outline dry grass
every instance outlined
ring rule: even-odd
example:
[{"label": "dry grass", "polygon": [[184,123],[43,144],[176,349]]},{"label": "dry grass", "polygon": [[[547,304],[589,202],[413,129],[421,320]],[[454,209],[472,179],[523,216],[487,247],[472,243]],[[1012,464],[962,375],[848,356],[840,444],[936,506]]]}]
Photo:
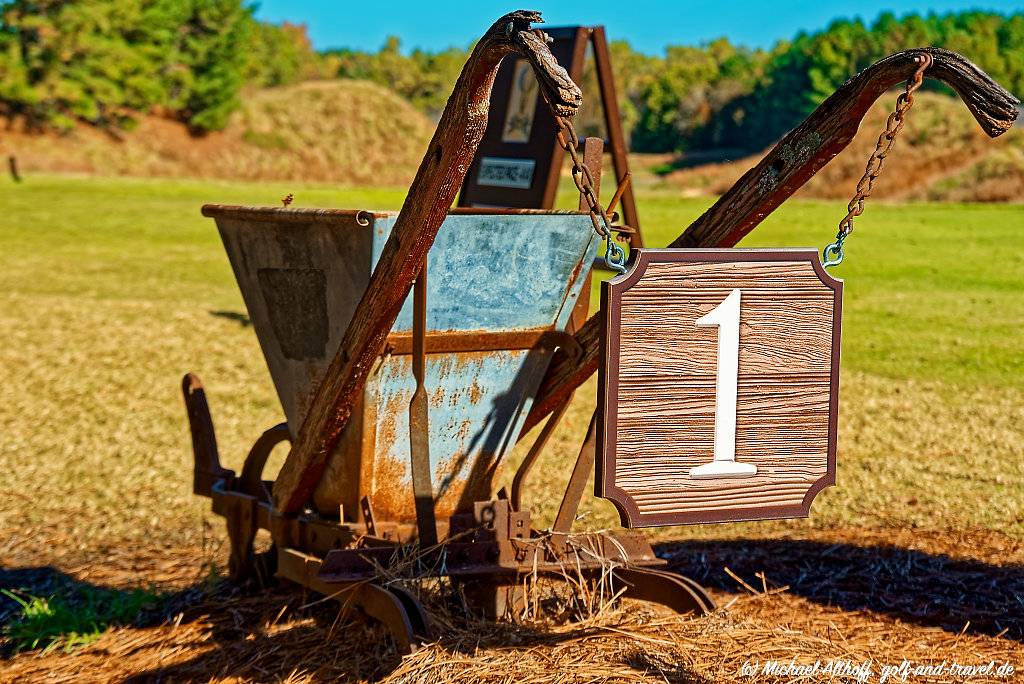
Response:
[{"label": "dry grass", "polygon": [[[412,180],[434,127],[427,117],[386,88],[366,81],[334,80],[246,92],[242,105],[226,130],[194,138],[181,124],[154,116],[142,117],[137,130],[114,137],[83,125],[66,135],[27,135],[9,121],[0,138],[0,156],[16,155],[23,173],[70,172],[99,175],[256,180],[297,180],[357,184],[405,186]],[[876,192],[877,198],[967,202],[1011,202],[1024,200],[1024,133],[1016,129],[994,141],[985,136],[960,101],[927,91],[920,94]],[[673,154],[636,154],[631,156],[635,187],[642,191],[668,189],[688,197],[710,197],[723,193],[760,158],[760,154],[718,163],[703,163],[658,177],[651,170],[673,164]],[[890,97],[882,97],[870,111],[851,145],[801,190],[799,197],[848,200],[897,96]]]},{"label": "dry grass", "polygon": [[[980,349],[950,373],[899,377],[873,370],[879,354],[894,354],[901,369],[936,345],[924,327],[903,326],[893,338],[883,337],[886,309],[913,295],[905,270],[870,257],[869,245],[891,254],[884,232],[863,241],[863,271],[850,271],[843,378],[838,487],[822,493],[807,520],[668,529],[655,532],[660,551],[674,567],[710,586],[722,610],[697,621],[629,603],[591,620],[519,625],[476,623],[437,598],[430,608],[451,625],[438,642],[399,660],[379,629],[346,615],[339,623],[337,607],[291,589],[239,590],[217,581],[225,565],[224,526],[190,490],[191,455],[178,382],[184,370],[197,370],[207,384],[223,458],[234,468],[259,432],[280,420],[280,409],[211,224],[197,215],[192,190],[147,183],[61,180],[49,202],[11,191],[1,209],[19,220],[5,243],[0,318],[6,341],[0,348],[3,481],[0,493],[0,586],[23,587],[40,596],[80,586],[122,589],[146,585],[173,594],[162,611],[133,626],[112,628],[97,641],[72,653],[0,655],[0,681],[452,681],[735,681],[747,659],[873,659],[876,677],[880,663],[1007,660],[1024,669],[1024,435],[1018,422],[1024,399],[1020,378],[992,371],[1019,363],[1019,299],[1001,299],[999,282],[936,282],[929,294],[946,310],[961,300],[960,326],[939,331],[962,348],[975,332],[999,345]],[[542,522],[551,519],[594,402],[594,386],[583,387],[528,488],[527,499]],[[780,222],[822,225],[834,210],[803,202],[788,208]],[[928,220],[936,237],[960,231],[970,212],[947,209]],[[284,194],[278,188],[220,186],[201,190],[211,199]],[[582,525],[597,529],[615,521],[608,503],[587,499]],[[1009,223],[1020,218],[1019,208],[988,208],[979,220]],[[1005,321],[995,328],[991,313],[969,316],[987,301],[996,301]],[[949,273],[954,263],[936,247],[930,267]],[[1010,249],[998,255],[1004,274],[1021,268]],[[367,200],[323,196],[324,201],[350,206]],[[670,208],[652,203],[640,207],[650,217]],[[858,337],[882,340],[887,347],[858,346]],[[305,202],[315,191],[295,186],[296,197]],[[754,681],[792,681],[767,675]]]},{"label": "dry grass", "polygon": [[[376,680],[386,682],[713,682],[738,680],[743,664],[771,660],[806,664],[840,658],[857,665],[868,662],[873,674],[869,681],[879,681],[881,667],[908,660],[916,665],[955,661],[964,664],[1021,663],[1024,651],[1018,640],[972,631],[966,623],[953,631],[921,623],[912,616],[826,605],[819,597],[806,598],[772,583],[770,578],[748,590],[734,584],[729,591],[713,591],[722,608],[706,618],[692,619],[631,602],[589,621],[551,625],[482,624],[465,619],[436,641],[401,660],[389,649],[380,629],[359,621],[339,621],[335,607],[326,604],[308,605],[311,599],[301,593],[276,591],[218,596],[198,605],[186,606],[160,626],[114,629],[93,644],[64,657],[20,655],[0,677],[4,681],[137,681],[300,682]],[[930,591],[927,596],[956,611],[958,588],[951,595]],[[761,675],[751,681],[784,682],[794,677]],[[912,678],[914,682],[965,680],[949,676]],[[1015,577],[1018,590],[1022,582],[1019,565]],[[821,674],[810,681],[831,681]]]},{"label": "dry grass", "polygon": [[[994,140],[985,136],[961,101],[941,95],[926,92],[919,95],[907,118],[907,125],[885,163],[883,175],[877,185],[876,197],[888,199],[928,199],[934,201],[1021,201],[1024,185],[1020,181],[1024,166],[1021,155],[1024,150],[1024,132],[1015,129]],[[798,197],[848,200],[863,172],[867,160],[895,103],[896,95],[894,90],[891,97],[883,97],[873,105],[851,144],[799,191]],[[725,192],[741,175],[762,157],[757,155],[732,161],[695,166],[671,173],[666,179],[667,183],[690,195],[716,195]]]}]

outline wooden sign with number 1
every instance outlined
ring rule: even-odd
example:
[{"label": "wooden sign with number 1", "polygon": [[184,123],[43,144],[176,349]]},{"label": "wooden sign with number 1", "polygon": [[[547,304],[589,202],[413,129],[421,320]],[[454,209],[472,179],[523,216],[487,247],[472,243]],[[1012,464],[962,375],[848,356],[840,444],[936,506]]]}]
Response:
[{"label": "wooden sign with number 1", "polygon": [[599,376],[599,455],[596,483],[597,494],[613,501],[627,527],[806,516],[816,493],[834,483],[838,401],[838,381],[842,283],[825,273],[815,250],[654,250],[636,249],[630,271],[602,284],[604,344]]}]

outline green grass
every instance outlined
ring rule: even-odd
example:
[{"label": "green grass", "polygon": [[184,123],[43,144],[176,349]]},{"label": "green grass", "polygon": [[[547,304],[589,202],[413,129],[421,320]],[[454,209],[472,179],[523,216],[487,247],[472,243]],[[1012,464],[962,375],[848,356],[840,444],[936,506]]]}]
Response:
[{"label": "green grass", "polygon": [[212,221],[200,216],[200,207],[206,203],[277,205],[288,192],[296,193],[296,205],[314,206],[399,207],[403,196],[400,190],[357,190],[345,192],[320,187],[300,188],[296,184],[205,182],[164,180],[33,177],[18,186],[5,179],[0,186],[0,212],[7,218],[0,239],[4,268],[0,276],[0,290],[11,293],[131,300],[199,300],[226,306],[238,306],[240,299]]},{"label": "green grass", "polygon": [[[877,203],[869,206],[848,243],[846,262],[833,272],[845,280],[843,367],[896,379],[933,380],[949,384],[1024,387],[1024,358],[1018,338],[1024,310],[1019,294],[1024,286],[1024,207],[1016,205],[897,205]],[[0,237],[3,259],[0,288],[6,292],[82,296],[106,299],[203,300],[220,307],[239,307],[239,298],[212,222],[199,215],[199,207],[206,202],[275,205],[288,192],[296,193],[296,205],[383,209],[399,209],[405,189],[334,189],[283,183],[246,184],[221,182],[79,179],[43,176],[17,187],[5,181],[0,210],[11,219]],[[843,208],[836,202],[789,202],[742,242],[741,247],[794,246],[820,248],[830,241]],[[665,245],[710,204],[708,199],[681,199],[668,193],[653,193],[641,199],[640,208],[648,245]],[[569,207],[572,197],[564,192],[561,204]]]},{"label": "green grass", "polygon": [[40,648],[45,652],[58,648],[68,651],[96,640],[111,626],[130,624],[137,620],[141,612],[156,605],[160,599],[159,595],[143,590],[136,590],[124,592],[91,588],[81,588],[76,592],[43,598],[3,589],[0,594],[18,605],[18,615],[0,630],[4,640],[14,652]]},{"label": "green grass", "polygon": [[[67,566],[73,559],[93,561],[114,545],[156,558],[193,549],[181,565],[198,568],[216,555],[224,537],[222,521],[209,513],[209,502],[190,493],[192,457],[178,384],[184,371],[198,371],[207,387],[223,461],[236,470],[257,435],[283,418],[252,329],[215,312],[245,312],[213,222],[199,214],[206,202],[275,205],[290,191],[297,205],[397,210],[405,189],[344,189],[288,183],[245,183],[52,177],[40,176],[19,185],[0,180],[0,326],[5,336],[0,355],[5,380],[0,385],[0,460],[6,471],[0,483],[0,529],[27,531],[7,541],[4,563]],[[946,530],[989,529],[1024,538],[1024,432],[1019,423],[1024,405],[1024,207],[1009,205],[899,205],[872,203],[848,243],[847,260],[835,273],[845,280],[838,486],[821,493],[807,521],[665,529],[662,536],[764,536],[782,530],[840,527],[917,527]],[[595,390],[592,382],[582,388],[531,482],[527,500],[542,521],[552,516],[592,410]],[[744,246],[822,246],[833,237],[843,203],[789,202],[751,235]],[[711,204],[707,199],[680,199],[665,191],[644,191],[639,206],[649,245],[665,244]],[[609,504],[587,500],[594,526],[616,521]],[[560,205],[572,207],[573,197],[565,192]]]}]

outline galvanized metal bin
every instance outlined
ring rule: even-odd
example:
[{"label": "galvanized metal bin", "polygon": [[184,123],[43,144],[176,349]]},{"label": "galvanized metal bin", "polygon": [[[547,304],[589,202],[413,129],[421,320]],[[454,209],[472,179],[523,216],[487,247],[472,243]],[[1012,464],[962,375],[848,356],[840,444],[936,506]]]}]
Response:
[{"label": "galvanized metal bin", "polygon": [[[574,212],[477,210],[449,214],[428,257],[427,359],[425,384],[430,396],[430,455],[438,518],[491,497],[492,484],[503,455],[514,445],[551,356],[555,332],[564,330],[584,286],[599,243],[588,215]],[[298,431],[314,389],[338,347],[398,213],[206,205],[202,212],[216,221],[293,437]],[[410,472],[408,408],[415,385],[411,368],[411,294],[389,336],[387,348],[364,391],[363,399],[313,498],[319,512],[358,521],[360,497],[369,495],[379,518],[407,522],[415,519]]]}]

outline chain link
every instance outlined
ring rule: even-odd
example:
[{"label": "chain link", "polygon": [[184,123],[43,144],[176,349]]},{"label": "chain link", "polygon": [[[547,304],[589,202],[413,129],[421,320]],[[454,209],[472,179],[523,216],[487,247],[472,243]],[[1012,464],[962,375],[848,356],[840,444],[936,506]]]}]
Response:
[{"label": "chain link", "polygon": [[624,249],[616,243],[611,223],[607,213],[601,205],[593,187],[593,178],[589,169],[581,160],[578,152],[579,140],[570,119],[553,113],[558,130],[557,139],[560,146],[569,154],[572,164],[572,177],[588,209],[595,230],[606,242],[604,261],[609,269],[622,273],[626,272],[626,254]]},{"label": "chain link", "polygon": [[891,150],[897,136],[904,128],[906,115],[914,101],[914,94],[922,85],[924,73],[934,61],[929,53],[921,53],[915,57],[918,67],[912,77],[907,82],[905,90],[898,98],[895,111],[889,115],[884,130],[877,140],[876,146],[866,165],[865,172],[858,184],[854,195],[848,205],[848,214],[840,221],[836,241],[823,248],[823,266],[827,268],[840,264],[844,258],[843,246],[846,239],[854,230],[854,218],[860,216],[864,210],[864,203],[871,195],[875,181],[881,174],[885,160]]}]

